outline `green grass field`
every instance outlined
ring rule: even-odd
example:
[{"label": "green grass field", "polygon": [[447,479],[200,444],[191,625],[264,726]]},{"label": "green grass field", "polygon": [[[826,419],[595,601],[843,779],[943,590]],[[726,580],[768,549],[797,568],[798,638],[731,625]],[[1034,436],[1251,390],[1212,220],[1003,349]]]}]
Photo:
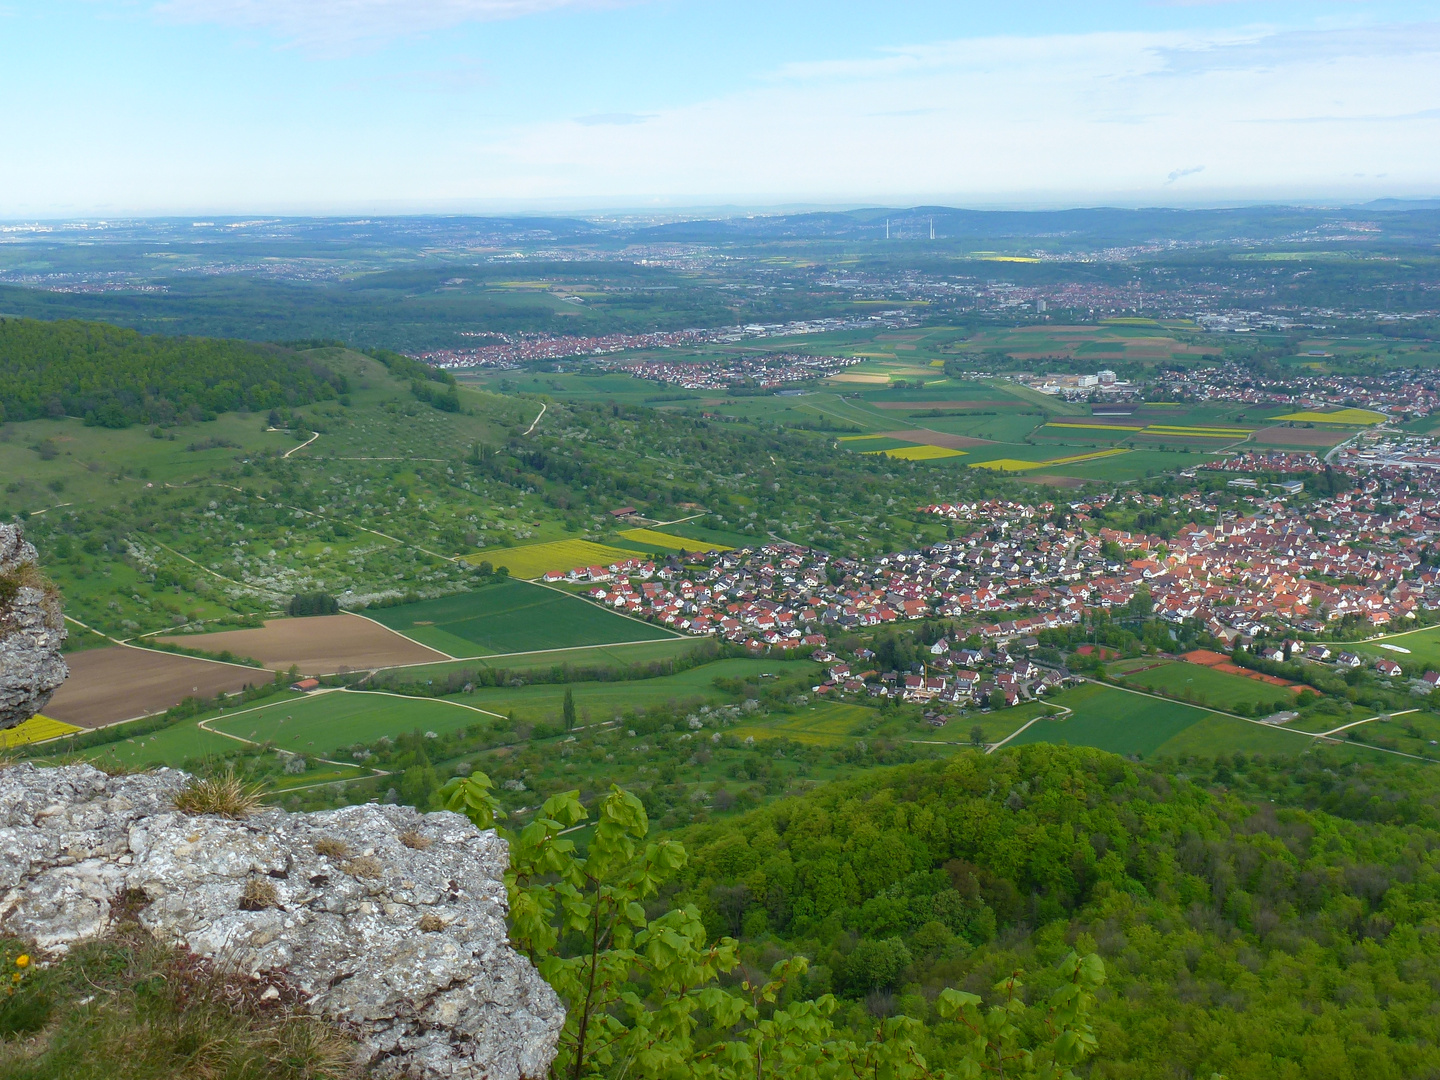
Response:
[{"label": "green grass field", "polygon": [[665,629],[618,615],[576,597],[537,585],[511,580],[467,592],[421,602],[365,612],[366,616],[412,639],[457,658],[634,641],[659,640],[676,637]]},{"label": "green grass field", "polygon": [[787,738],[797,742],[818,745],[838,745],[866,733],[874,727],[881,717],[877,710],[858,704],[824,701],[790,714],[768,717],[761,721],[739,725],[731,731],[737,738]]},{"label": "green grass field", "polygon": [[672,676],[621,682],[592,682],[480,688],[469,694],[456,696],[453,700],[502,714],[514,713],[518,720],[542,721],[560,717],[566,688],[572,691],[577,712],[582,720],[588,715],[592,721],[608,720],[627,709],[671,702],[717,702],[730,699],[714,687],[714,680],[719,677],[736,678],[766,673],[781,675],[803,671],[819,673],[819,666],[807,660],[777,660],[758,658],[734,658],[703,665]]},{"label": "green grass field", "polygon": [[[1418,671],[1427,666],[1440,668],[1440,625],[1420,630],[1389,635],[1366,642],[1347,643],[1341,648],[1378,659],[1384,657],[1395,660],[1407,668],[1414,667]],[[1381,643],[1389,644],[1405,651],[1382,648]]]},{"label": "green grass field", "polygon": [[932,417],[907,415],[907,426],[927,428],[937,432],[991,440],[1003,443],[1020,444],[1045,421],[1046,417],[1032,412],[1018,412],[986,414],[979,413]]},{"label": "green grass field", "polygon": [[1258,681],[1185,662],[1177,661],[1122,676],[1126,686],[1201,705],[1234,712],[1237,706],[1252,707],[1259,703],[1266,713],[1292,707],[1295,696],[1293,692]]},{"label": "green grass field", "polygon": [[557,651],[508,654],[407,667],[403,670],[405,679],[424,679],[447,675],[452,671],[482,669],[500,669],[516,672],[549,669],[562,666],[615,668],[684,656],[702,643],[700,639],[688,637],[671,638],[621,645],[585,646]]},{"label": "green grass field", "polygon": [[475,723],[488,723],[492,718],[479,711],[447,700],[405,697],[371,692],[335,691],[315,694],[303,700],[282,702],[209,721],[215,730],[260,743],[273,742],[276,747],[296,752],[328,756],[355,743],[370,743],[383,736],[392,736],[416,730],[442,732],[465,728]]},{"label": "green grass field", "polygon": [[1211,713],[1161,744],[1151,756],[1177,757],[1188,754],[1204,757],[1214,757],[1236,752],[1276,754],[1295,754],[1303,752],[1312,745],[1311,740],[1287,730],[1249,722],[1231,717]]},{"label": "green grass field", "polygon": [[1169,740],[1210,715],[1203,709],[1178,702],[1169,702],[1093,683],[1089,683],[1048,698],[1051,703],[1073,709],[1073,715],[1066,719],[1041,719],[1007,745],[1043,742],[1090,746],[1118,754],[1150,756]]}]

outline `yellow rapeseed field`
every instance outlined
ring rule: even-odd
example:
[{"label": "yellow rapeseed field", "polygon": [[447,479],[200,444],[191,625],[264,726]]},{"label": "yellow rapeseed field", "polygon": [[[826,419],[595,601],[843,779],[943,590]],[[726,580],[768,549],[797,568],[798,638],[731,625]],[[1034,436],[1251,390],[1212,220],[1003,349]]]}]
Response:
[{"label": "yellow rapeseed field", "polygon": [[931,460],[956,456],[963,456],[967,452],[950,448],[927,445],[915,445],[872,451],[862,451],[868,454],[882,454],[897,459],[917,461],[922,460]]},{"label": "yellow rapeseed field", "polygon": [[1367,426],[1382,423],[1387,419],[1383,414],[1369,410],[1354,408],[1347,408],[1333,412],[1301,411],[1272,418],[1273,421],[1340,424],[1355,426]]},{"label": "yellow rapeseed field", "polygon": [[495,566],[507,566],[512,577],[529,579],[539,577],[550,571],[567,571],[578,567],[594,565],[608,565],[617,561],[637,557],[638,553],[579,539],[556,541],[510,548],[493,548],[464,557],[464,561],[477,564],[482,561],[489,561]]},{"label": "yellow rapeseed field", "polygon": [[0,731],[0,747],[7,748],[54,738],[79,732],[82,728],[38,714],[15,727]]},{"label": "yellow rapeseed field", "polygon": [[1041,461],[1029,461],[1018,459],[1001,458],[970,464],[971,468],[985,468],[1000,471],[1026,471],[1049,467],[1069,465],[1113,456],[1130,452],[1125,449],[1116,448],[1091,453]]}]

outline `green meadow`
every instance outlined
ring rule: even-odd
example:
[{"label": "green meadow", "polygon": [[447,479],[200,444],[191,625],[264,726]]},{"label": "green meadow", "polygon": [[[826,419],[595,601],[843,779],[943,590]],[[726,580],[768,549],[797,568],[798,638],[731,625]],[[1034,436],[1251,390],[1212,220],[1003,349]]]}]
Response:
[{"label": "green meadow", "polygon": [[1111,668],[1111,674],[1120,678],[1127,687],[1143,690],[1210,708],[1234,712],[1239,707],[1250,709],[1258,705],[1266,713],[1293,707],[1295,692],[1256,680],[1181,661],[1173,661],[1155,667],[1127,673]]},{"label": "green meadow", "polygon": [[472,591],[415,603],[365,611],[366,616],[412,639],[457,658],[670,638],[676,635],[656,625],[630,619],[563,592],[525,582],[510,580],[487,585]]}]

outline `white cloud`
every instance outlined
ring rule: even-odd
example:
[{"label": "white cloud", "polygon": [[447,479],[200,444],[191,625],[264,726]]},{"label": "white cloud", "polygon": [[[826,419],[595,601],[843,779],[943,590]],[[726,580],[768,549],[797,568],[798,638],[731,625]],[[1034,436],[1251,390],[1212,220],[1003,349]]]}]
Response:
[{"label": "white cloud", "polygon": [[[1440,24],[1299,33],[1258,28],[1217,33],[1112,33],[971,39],[886,50],[877,56],[787,65],[750,89],[687,107],[665,110],[641,126],[595,129],[572,122],[547,123],[516,131],[485,151],[495,165],[489,191],[559,196],[637,193],[850,199],[933,195],[1019,199],[1066,193],[1074,197],[1160,194],[1184,176],[1187,197],[1341,192],[1352,185],[1359,160],[1394,183],[1440,187],[1440,80]],[[1200,158],[1206,170],[1176,168],[1176,162]],[[1385,124],[1355,123],[1355,118],[1396,117]]]},{"label": "white cloud", "polygon": [[[736,90],[677,107],[665,87],[619,95],[570,93],[546,122],[502,121],[487,89],[505,76],[478,57],[454,56],[415,70],[364,71],[362,88],[380,85],[369,97],[349,84],[310,97],[304,110],[234,102],[221,123],[205,107],[145,110],[83,98],[80,107],[50,108],[43,94],[17,110],[7,154],[0,155],[0,214],[192,210],[198,213],[597,206],[876,201],[1009,205],[1435,196],[1440,189],[1440,23],[1307,32],[1256,27],[1217,32],[1114,32],[933,42],[823,62],[784,65]],[[330,0],[305,5],[305,18],[282,29],[321,42],[325,19],[361,11],[347,25],[372,32],[402,9],[394,0]],[[412,29],[448,18],[537,10],[561,0],[420,0],[404,7]],[[258,20],[278,32],[279,5],[252,0],[164,0],[178,14]],[[404,94],[431,89],[447,92],[421,109]]]},{"label": "white cloud", "polygon": [[1182,168],[1174,170],[1168,174],[1166,181],[1167,185],[1186,177],[1198,174],[1204,171],[1205,165],[1200,165],[1187,168]]}]

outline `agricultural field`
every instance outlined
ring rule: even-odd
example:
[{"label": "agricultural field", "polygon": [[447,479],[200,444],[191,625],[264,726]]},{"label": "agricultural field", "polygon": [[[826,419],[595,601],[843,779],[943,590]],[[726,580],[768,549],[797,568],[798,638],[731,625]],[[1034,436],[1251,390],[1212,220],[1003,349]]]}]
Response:
[{"label": "agricultural field", "polygon": [[876,434],[842,436],[837,440],[844,449],[859,453],[877,453],[900,448],[912,448],[918,444],[897,437],[889,433],[878,433]]},{"label": "agricultural field", "polygon": [[1353,730],[1362,745],[1368,745],[1434,759],[1440,757],[1440,717],[1427,710],[1417,710],[1388,716],[1382,714],[1371,721],[1344,733],[1348,737]]},{"label": "agricultural field", "polygon": [[1128,672],[1112,670],[1112,675],[1122,678],[1126,686],[1210,708],[1233,712],[1242,710],[1266,714],[1293,707],[1295,690],[1277,687],[1249,678],[1182,661],[1166,661],[1158,665]]},{"label": "agricultural field", "polygon": [[1192,755],[1204,758],[1215,758],[1234,753],[1295,755],[1305,752],[1314,745],[1312,740],[1283,728],[1273,727],[1210,712],[1201,720],[1179,732],[1157,748],[1151,757],[1176,757]]},{"label": "agricultural field", "polygon": [[924,446],[946,448],[956,450],[965,450],[972,447],[985,447],[991,445],[988,441],[951,433],[934,431],[924,427],[915,428],[883,433],[887,437]]},{"label": "agricultural field", "polygon": [[455,659],[487,655],[670,638],[679,636],[660,627],[622,616],[560,591],[521,581],[510,580],[483,586],[472,591],[425,601],[366,611],[366,617]]},{"label": "agricultural field", "polygon": [[756,545],[756,536],[702,526],[695,522],[683,522],[664,527],[666,534],[684,540],[694,541],[696,546],[688,546],[686,550],[710,550],[718,547],[739,548]]},{"label": "agricultural field", "polygon": [[1057,471],[1064,476],[1102,482],[1133,480],[1188,469],[1214,460],[1213,455],[1181,450],[1152,450],[1136,449],[1121,455],[1099,458],[1059,467]]},{"label": "agricultural field", "polygon": [[1334,424],[1356,427],[1372,426],[1384,422],[1387,418],[1384,414],[1354,407],[1325,412],[1309,410],[1287,413],[1270,418],[1277,422]]},{"label": "agricultural field", "polygon": [[930,461],[961,456],[965,456],[966,451],[938,445],[919,444],[863,451],[867,453],[881,454],[898,460],[917,461]]},{"label": "agricultural field", "polygon": [[80,732],[82,728],[53,719],[42,714],[36,714],[15,727],[0,730],[0,750],[62,737]]},{"label": "agricultural field", "polygon": [[[699,550],[693,542],[687,543],[688,539],[650,528],[637,528],[620,531],[618,536],[645,549],[657,549],[677,552],[682,550],[693,553]],[[723,551],[734,550],[728,545],[712,544],[706,550]]]},{"label": "agricultural field", "polygon": [[1251,441],[1259,445],[1267,446],[1328,449],[1352,437],[1353,432],[1345,428],[1325,427],[1296,427],[1292,425],[1276,425],[1259,429],[1252,434]]},{"label": "agricultural field", "polygon": [[[618,715],[657,706],[699,707],[733,701],[733,695],[715,687],[715,679],[815,674],[820,669],[809,661],[741,658],[716,661],[670,676],[621,682],[592,682],[483,689],[447,698],[414,697],[373,690],[322,690],[306,695],[286,691],[259,704],[221,710],[82,752],[84,757],[126,767],[160,764],[179,767],[186,762],[221,758],[242,743],[263,744],[307,755],[346,757],[344,750],[356,743],[368,743],[416,731],[443,734],[512,718],[517,725],[560,721],[565,690],[572,690],[581,724],[606,722]],[[301,775],[312,782],[327,779],[312,772]],[[60,755],[68,754],[64,741],[55,744]],[[879,716],[874,710],[860,709],[867,716]]]},{"label": "agricultural field", "polygon": [[1047,698],[1047,702],[1073,710],[1073,715],[1063,718],[1038,720],[1006,745],[1046,742],[1090,746],[1124,755],[1153,756],[1162,745],[1211,714],[1202,708],[1178,702],[1163,701],[1143,694],[1134,694],[1100,684],[1089,683]]},{"label": "agricultural field", "polygon": [[1408,670],[1413,670],[1416,676],[1428,668],[1440,668],[1440,625],[1418,630],[1386,635],[1365,641],[1346,643],[1341,648],[1376,659],[1389,658],[1399,663]]},{"label": "agricultural field", "polygon": [[628,709],[674,702],[699,704],[728,700],[728,695],[717,690],[714,683],[717,678],[737,679],[763,675],[778,676],[819,673],[819,666],[807,660],[784,660],[764,658],[731,658],[705,664],[674,675],[629,681],[529,685],[518,687],[485,687],[448,699],[529,722],[558,720],[567,688],[572,692],[578,715],[583,722],[588,715],[593,722],[608,720]]},{"label": "agricultural field", "polygon": [[1211,712],[1195,705],[1160,699],[1099,684],[1089,683],[1047,698],[1048,703],[1074,709],[1073,715],[1064,719],[1041,719],[1006,745],[1047,742],[1089,746],[1127,756],[1138,755],[1144,759],[1189,754],[1211,757],[1236,751],[1290,754],[1302,753],[1313,741],[1306,735]]},{"label": "agricultural field", "polygon": [[1022,443],[1040,428],[1049,414],[1029,411],[1017,412],[998,412],[994,410],[959,411],[929,417],[923,413],[911,413],[907,420],[919,430],[927,430],[942,435],[950,435],[982,443]]},{"label": "agricultural field", "polygon": [[453,672],[490,669],[518,672],[552,669],[567,666],[578,668],[602,667],[611,668],[680,658],[705,645],[705,640],[686,636],[625,644],[602,646],[581,646],[568,649],[550,650],[528,653],[513,653],[492,657],[480,657],[421,665],[404,669],[404,677],[408,680],[424,680],[447,676]]},{"label": "agricultural field", "polygon": [[1050,469],[1090,462],[1129,452],[1121,449],[1111,449],[1036,461],[1013,458],[996,458],[986,461],[973,463],[970,467],[1012,472],[1019,472],[1045,468]]},{"label": "agricultural field", "polygon": [[81,727],[90,728],[165,711],[188,697],[209,698],[273,680],[268,670],[119,645],[66,655],[71,675],[55,693],[45,710],[48,717]]},{"label": "agricultural field", "polygon": [[534,579],[552,571],[567,571],[580,567],[609,564],[634,557],[635,552],[586,540],[571,539],[499,549],[490,549],[466,556],[465,561],[477,566],[482,561],[489,561],[495,566],[505,566],[513,578]]},{"label": "agricultural field", "polygon": [[998,350],[1017,360],[1041,360],[1054,358],[1087,359],[1098,362],[1152,364],[1176,360],[1193,361],[1212,351],[1211,347],[1187,341],[1181,336],[1195,328],[1182,323],[1170,326],[1151,320],[1108,320],[1098,326],[1078,326],[1042,325],[981,331],[964,342],[964,349],[979,351]]},{"label": "agricultural field", "polygon": [[214,731],[300,753],[332,757],[346,747],[412,731],[450,732],[494,719],[494,715],[449,699],[418,698],[366,691],[336,690],[315,692],[306,698],[241,710],[204,723]]},{"label": "agricultural field", "polygon": [[288,670],[293,664],[305,675],[333,674],[340,671],[417,664],[444,659],[443,655],[370,620],[347,612],[333,615],[267,620],[263,627],[198,634],[165,635],[153,640],[211,653],[227,651],[236,656],[251,658],[274,670]]}]

